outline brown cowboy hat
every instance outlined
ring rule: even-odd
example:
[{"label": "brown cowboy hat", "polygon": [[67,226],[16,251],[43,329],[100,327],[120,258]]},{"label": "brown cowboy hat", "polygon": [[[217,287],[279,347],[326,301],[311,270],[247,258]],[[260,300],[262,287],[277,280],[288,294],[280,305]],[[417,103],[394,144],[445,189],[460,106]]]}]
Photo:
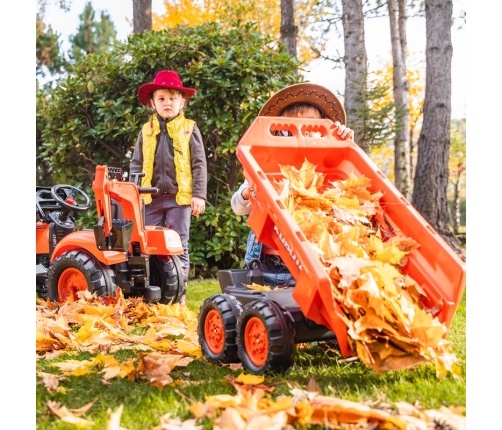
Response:
[{"label": "brown cowboy hat", "polygon": [[324,116],[332,120],[333,122],[338,121],[344,125],[346,121],[346,115],[342,103],[331,91],[324,87],[316,84],[308,83],[299,83],[287,87],[279,91],[268,100],[259,112],[259,116],[281,116],[282,111],[291,104],[300,102],[310,104],[320,109]]},{"label": "brown cowboy hat", "polygon": [[183,92],[185,100],[187,100],[191,97],[196,94],[196,90],[192,88],[184,87],[177,73],[171,70],[162,70],[157,73],[152,83],[143,84],[138,91],[138,98],[141,103],[147,107],[151,107],[150,101],[151,99],[151,94],[158,89],[175,89]]}]

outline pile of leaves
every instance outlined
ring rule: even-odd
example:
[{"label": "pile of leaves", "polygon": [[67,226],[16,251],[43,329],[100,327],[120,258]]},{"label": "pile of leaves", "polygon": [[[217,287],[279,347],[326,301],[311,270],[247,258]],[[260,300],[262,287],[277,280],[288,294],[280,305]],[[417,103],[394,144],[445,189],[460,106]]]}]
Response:
[{"label": "pile of leaves", "polygon": [[456,377],[461,376],[458,361],[445,337],[447,329],[434,315],[434,310],[425,308],[421,296],[427,296],[421,287],[403,270],[406,266],[409,253],[420,245],[412,239],[390,231],[380,204],[381,192],[369,193],[368,188],[371,182],[369,178],[350,174],[346,180],[325,181],[325,174],[316,171],[316,166],[305,159],[300,171],[293,166],[279,165],[284,179],[275,180],[273,184],[281,199],[311,245],[313,255],[317,256],[325,268],[331,282],[333,298],[345,313],[343,320],[347,326],[351,350],[368,366],[378,372],[411,368],[422,363],[434,361],[438,378],[450,372]]},{"label": "pile of leaves", "polygon": [[[273,398],[274,387],[265,385],[263,376],[247,375],[241,374],[238,378],[228,375],[226,378],[236,391],[235,395],[225,394],[206,396],[204,404],[185,397],[191,404],[188,409],[194,417],[184,420],[173,418],[171,413],[167,413],[159,418],[160,423],[151,430],[202,430],[202,420],[211,420],[214,430],[244,430],[249,429],[286,430],[313,425],[322,426],[326,429],[360,430],[365,429],[413,430],[425,430],[431,428],[437,428],[455,430],[466,430],[465,407],[454,407],[425,410],[418,404],[413,405],[406,402],[386,403],[383,398],[373,402],[361,403],[323,395],[314,378],[310,379],[307,389],[291,388],[290,394]],[[93,421],[83,416],[92,408],[95,401],[89,403],[78,409],[69,409],[57,402],[49,401],[47,405],[47,411],[58,417],[62,421],[83,428],[94,425]],[[122,404],[115,412],[108,410],[107,430],[126,430],[120,423],[124,408]]]},{"label": "pile of leaves", "polygon": [[[192,310],[178,305],[150,304],[143,302],[142,298],[125,298],[118,287],[115,297],[98,297],[86,291],[79,292],[80,300],[73,302],[57,303],[38,299],[36,309],[36,345],[37,359],[52,359],[62,354],[75,353],[86,351],[97,355],[91,360],[66,360],[51,364],[63,371],[62,376],[38,372],[48,390],[56,390],[60,379],[69,376],[78,376],[93,372],[101,372],[105,383],[112,378],[121,377],[146,379],[148,383],[161,388],[173,382],[169,374],[175,366],[185,366],[201,354],[197,332],[197,316]],[[131,358],[120,363],[112,354],[123,349],[133,349],[138,355],[138,359]]]},{"label": "pile of leaves", "polygon": [[[226,377],[238,392],[235,396],[225,395],[207,396],[205,403],[195,402],[189,407],[196,420],[206,417],[214,419],[214,429],[219,430],[242,429],[253,429],[282,430],[292,428],[300,428],[307,425],[318,425],[328,429],[383,429],[420,430],[430,428],[439,428],[459,430],[465,429],[465,408],[450,408],[442,407],[438,410],[423,410],[420,406],[402,402],[391,404],[380,401],[366,404],[323,395],[314,378],[310,380],[307,389],[291,388],[291,396],[280,396],[273,400],[271,394],[275,388],[263,384],[263,377],[249,375],[241,378]],[[153,430],[160,430],[171,428],[160,425]]]}]

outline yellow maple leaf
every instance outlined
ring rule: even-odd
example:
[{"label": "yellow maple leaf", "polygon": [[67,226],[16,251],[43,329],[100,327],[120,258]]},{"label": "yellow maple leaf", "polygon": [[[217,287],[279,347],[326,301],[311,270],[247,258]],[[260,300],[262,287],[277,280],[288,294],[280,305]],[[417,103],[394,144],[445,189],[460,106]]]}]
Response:
[{"label": "yellow maple leaf", "polygon": [[174,342],[177,348],[183,352],[184,353],[192,355],[196,357],[200,357],[202,354],[200,345],[198,343],[190,342],[189,342],[183,339],[179,339]]},{"label": "yellow maple leaf", "polygon": [[251,284],[242,284],[247,288],[252,290],[263,291],[271,291],[271,287],[263,285],[253,283]]},{"label": "yellow maple leaf", "polygon": [[248,374],[241,373],[236,379],[239,382],[248,385],[255,385],[262,384],[264,380],[264,376]]}]

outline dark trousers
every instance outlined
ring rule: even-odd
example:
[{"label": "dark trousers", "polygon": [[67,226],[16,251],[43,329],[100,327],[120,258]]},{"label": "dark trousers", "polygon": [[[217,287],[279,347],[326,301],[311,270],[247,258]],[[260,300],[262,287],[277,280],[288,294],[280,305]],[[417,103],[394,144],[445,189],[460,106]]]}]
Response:
[{"label": "dark trousers", "polygon": [[176,201],[176,195],[164,194],[152,199],[151,204],[145,206],[145,225],[152,225],[166,227],[172,229],[178,233],[180,237],[184,251],[184,255],[179,255],[181,262],[185,265],[185,269],[189,269],[188,241],[191,218],[191,205],[178,205]]}]

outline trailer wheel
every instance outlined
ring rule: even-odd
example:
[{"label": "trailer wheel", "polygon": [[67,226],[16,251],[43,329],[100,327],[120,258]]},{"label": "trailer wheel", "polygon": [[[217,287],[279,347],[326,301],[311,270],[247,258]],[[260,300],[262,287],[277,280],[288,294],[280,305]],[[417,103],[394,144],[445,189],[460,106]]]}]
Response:
[{"label": "trailer wheel", "polygon": [[271,371],[283,373],[290,369],[294,362],[296,348],[294,339],[295,331],[292,320],[289,314],[275,302],[268,300],[257,300],[246,305],[237,323],[237,338],[238,352],[244,368],[255,374],[261,374]]},{"label": "trailer wheel", "polygon": [[184,272],[182,264],[178,256],[177,255],[167,256],[155,256],[150,257],[150,285],[161,287],[161,296],[160,303],[165,304],[173,303],[178,303],[183,295],[186,294],[187,284],[187,278]]},{"label": "trailer wheel", "polygon": [[50,265],[47,275],[47,288],[50,300],[61,302],[68,301],[72,302],[78,300],[77,292],[87,290],[92,294],[95,293],[99,296],[115,296],[115,292],[117,287],[115,281],[115,273],[107,266],[101,263],[85,250],[79,249],[75,249],[64,253],[55,259]]},{"label": "trailer wheel", "polygon": [[235,297],[227,294],[219,294],[208,297],[201,305],[198,320],[198,336],[202,351],[205,357],[211,362],[215,364],[228,363],[237,363],[240,361],[238,355],[236,340],[236,326],[239,316],[242,312],[242,305]]}]

